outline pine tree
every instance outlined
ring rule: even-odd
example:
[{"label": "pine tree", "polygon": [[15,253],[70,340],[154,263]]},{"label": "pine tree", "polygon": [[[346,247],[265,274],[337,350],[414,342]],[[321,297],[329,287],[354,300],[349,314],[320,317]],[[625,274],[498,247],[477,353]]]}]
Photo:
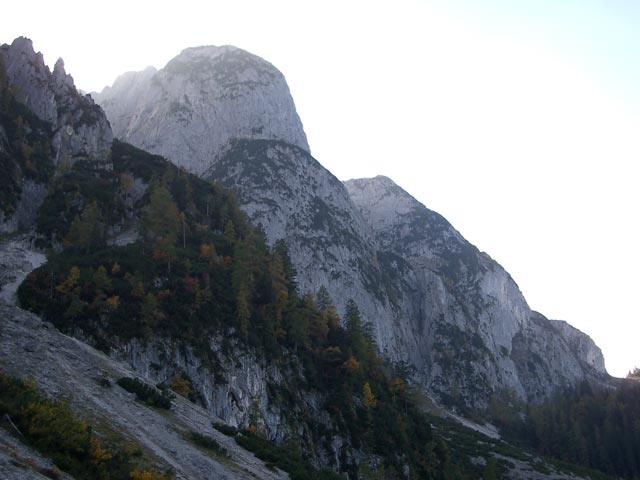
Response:
[{"label": "pine tree", "polygon": [[105,243],[105,225],[100,210],[94,201],[85,207],[82,213],[74,218],[65,242],[70,246],[77,248],[82,251],[87,253]]},{"label": "pine tree", "polygon": [[168,262],[168,268],[171,269],[171,261],[175,254],[175,250],[180,224],[179,211],[168,189],[161,185],[156,184],[152,189],[149,206],[144,211],[141,224],[143,236],[146,240],[151,242],[154,248],[154,258],[166,258]]}]

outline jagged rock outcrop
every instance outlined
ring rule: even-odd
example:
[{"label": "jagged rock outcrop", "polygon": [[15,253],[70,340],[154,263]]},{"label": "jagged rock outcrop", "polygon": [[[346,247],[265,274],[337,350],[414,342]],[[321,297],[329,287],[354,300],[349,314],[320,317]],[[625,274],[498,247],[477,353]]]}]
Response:
[{"label": "jagged rock outcrop", "polygon": [[63,59],[58,59],[52,73],[45,64],[41,53],[36,53],[30,40],[20,36],[10,45],[0,45],[0,95],[2,99],[0,121],[0,164],[3,174],[0,180],[3,191],[0,209],[0,232],[11,232],[33,226],[37,211],[45,198],[47,182],[57,169],[66,168],[81,160],[87,160],[99,168],[111,169],[110,154],[112,139],[111,128],[103,111],[93,101],[90,96],[83,96],[76,90],[72,77],[65,73]]},{"label": "jagged rock outcrop", "polygon": [[16,99],[25,105],[42,120],[50,124],[53,130],[52,147],[55,153],[55,165],[75,162],[82,159],[103,163],[108,167],[112,136],[111,128],[104,113],[93,101],[89,95],[82,95],[76,90],[72,77],[65,72],[64,63],[60,58],[56,63],[52,73],[45,64],[42,54],[34,51],[31,40],[20,36],[10,45],[1,45],[0,50],[8,82]]},{"label": "jagged rock outcrop", "polygon": [[116,137],[151,152],[164,155],[189,171],[201,175],[226,151],[231,140],[236,138],[284,140],[309,152],[307,140],[283,75],[268,62],[243,50],[229,46],[187,48],[158,72],[151,68],[137,73],[128,73],[118,78],[112,87],[108,87],[94,96],[110,118]]},{"label": "jagged rock outcrop", "polygon": [[600,349],[588,335],[562,320],[550,320],[552,327],[556,329],[567,342],[569,347],[576,357],[585,365],[599,372],[606,372],[604,358]]}]

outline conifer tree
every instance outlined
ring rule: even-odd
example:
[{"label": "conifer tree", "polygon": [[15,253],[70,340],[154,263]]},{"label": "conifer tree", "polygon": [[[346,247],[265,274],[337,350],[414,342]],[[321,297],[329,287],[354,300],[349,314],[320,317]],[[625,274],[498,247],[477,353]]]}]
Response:
[{"label": "conifer tree", "polygon": [[146,240],[151,242],[154,248],[154,256],[157,258],[166,258],[168,262],[168,268],[171,269],[171,260],[175,255],[175,250],[180,224],[179,211],[175,203],[169,190],[162,185],[156,184],[152,189],[150,198],[150,202],[142,217],[142,230],[143,236]]},{"label": "conifer tree", "polygon": [[66,241],[69,246],[74,247],[84,252],[88,252],[104,244],[105,238],[105,227],[101,212],[95,201],[92,201],[83,211],[80,215],[76,216],[71,225]]}]

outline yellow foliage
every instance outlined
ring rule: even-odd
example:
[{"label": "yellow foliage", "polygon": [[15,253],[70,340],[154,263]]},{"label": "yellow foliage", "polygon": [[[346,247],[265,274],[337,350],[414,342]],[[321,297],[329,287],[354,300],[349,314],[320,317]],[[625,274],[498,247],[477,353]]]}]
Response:
[{"label": "yellow foliage", "polygon": [[119,296],[114,295],[108,298],[107,297],[106,303],[107,307],[112,310],[116,310],[119,306],[120,301],[119,300]]},{"label": "yellow foliage", "polygon": [[375,408],[377,404],[377,400],[372,391],[370,386],[368,382],[363,385],[363,404],[367,409],[371,408]]},{"label": "yellow foliage", "polygon": [[73,290],[76,286],[80,277],[80,269],[76,266],[72,266],[70,270],[69,274],[64,282],[56,287],[56,291],[65,295],[69,295]]},{"label": "yellow foliage", "polygon": [[121,270],[120,264],[116,262],[112,267],[111,272],[112,275],[117,275]]},{"label": "yellow foliage", "polygon": [[360,369],[360,365],[356,358],[352,355],[353,356],[350,356],[348,360],[343,363],[341,367],[345,370],[350,374],[358,372]]},{"label": "yellow foliage", "polygon": [[158,474],[157,472],[150,470],[140,470],[136,468],[129,473],[131,480],[163,480],[167,477],[163,474]]},{"label": "yellow foliage", "polygon": [[254,426],[253,424],[249,426],[248,430],[251,434],[255,434],[257,432],[257,428],[255,424]]},{"label": "yellow foliage", "polygon": [[213,244],[211,243],[202,243],[200,246],[200,256],[203,258],[208,259],[212,259],[214,256],[215,252],[215,248]]},{"label": "yellow foliage", "polygon": [[157,298],[160,300],[162,300],[171,296],[171,290],[167,289],[166,289],[159,291],[157,294]]},{"label": "yellow foliage", "polygon": [[391,382],[390,387],[391,392],[395,395],[398,395],[403,396],[406,392],[406,384],[403,379],[399,377],[395,377]]},{"label": "yellow foliage", "polygon": [[103,461],[109,460],[113,458],[113,453],[107,449],[103,448],[99,440],[95,437],[91,437],[90,444],[90,454],[92,463],[96,464]]},{"label": "yellow foliage", "polygon": [[145,296],[145,292],[143,283],[141,281],[137,281],[134,286],[134,287],[132,291],[132,295],[136,298],[142,298]]},{"label": "yellow foliage", "polygon": [[171,379],[170,386],[171,390],[180,395],[186,398],[192,393],[191,382],[187,379],[183,378],[182,376],[176,375]]}]

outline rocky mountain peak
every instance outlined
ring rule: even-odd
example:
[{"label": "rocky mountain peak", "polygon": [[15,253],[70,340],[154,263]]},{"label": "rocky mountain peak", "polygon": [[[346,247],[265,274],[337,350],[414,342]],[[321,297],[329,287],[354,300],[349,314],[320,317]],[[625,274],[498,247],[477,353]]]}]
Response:
[{"label": "rocky mountain peak", "polygon": [[415,257],[431,257],[442,254],[446,251],[458,251],[470,245],[442,216],[428,209],[411,195],[385,176],[377,176],[373,178],[355,179],[344,182],[350,196],[362,215],[375,231],[382,246]]},{"label": "rocky mountain peak", "polygon": [[72,76],[66,73],[65,69],[64,60],[60,57],[56,62],[54,66],[53,75],[53,79],[59,87],[67,86],[65,87],[75,89],[75,85]]},{"label": "rocky mountain peak", "polygon": [[106,111],[117,137],[154,153],[161,154],[193,173],[203,175],[226,153],[235,139],[272,140],[285,142],[308,152],[309,148],[304,131],[284,76],[272,65],[259,57],[232,46],[202,46],[184,50],[159,71],[148,70],[123,75],[114,84],[95,96],[96,100]]},{"label": "rocky mountain peak", "polygon": [[91,97],[82,95],[76,90],[72,77],[65,72],[63,59],[58,59],[52,73],[46,65],[42,53],[34,51],[32,40],[20,36],[10,45],[0,45],[0,55],[6,71],[7,80],[17,101],[21,102],[42,120],[50,124],[53,137],[51,142],[55,152],[55,165],[71,164],[79,160],[90,160],[97,163],[108,165],[112,139],[111,129],[104,113],[93,101]]},{"label": "rocky mountain peak", "polygon": [[53,91],[47,87],[52,73],[45,64],[42,53],[36,53],[31,40],[25,37],[18,37],[9,45],[1,45],[0,52],[3,58],[8,80],[14,89],[14,94],[17,100],[24,104],[34,112],[39,118],[53,124],[57,116],[57,110]]},{"label": "rocky mountain peak", "polygon": [[[600,352],[589,337],[564,322],[553,322],[530,310],[522,293],[513,279],[498,263],[464,239],[445,218],[427,208],[387,177],[351,180],[344,183],[355,205],[372,230],[380,248],[390,251],[406,260],[413,271],[417,294],[414,300],[414,314],[430,333],[424,342],[433,342],[429,363],[433,368],[427,381],[435,392],[449,392],[464,385],[463,402],[475,403],[486,394],[477,390],[477,385],[491,385],[496,390],[507,389],[524,399],[536,401],[546,397],[564,382],[569,385],[587,377],[606,374]],[[454,351],[461,364],[444,366],[441,350]],[[468,383],[467,375],[472,370],[477,378],[475,384]],[[540,367],[532,370],[529,366],[535,364]]]},{"label": "rocky mountain peak", "polygon": [[590,368],[601,373],[606,373],[604,358],[601,350],[589,336],[565,321],[559,320],[550,320],[553,326],[567,341],[572,351]]}]

